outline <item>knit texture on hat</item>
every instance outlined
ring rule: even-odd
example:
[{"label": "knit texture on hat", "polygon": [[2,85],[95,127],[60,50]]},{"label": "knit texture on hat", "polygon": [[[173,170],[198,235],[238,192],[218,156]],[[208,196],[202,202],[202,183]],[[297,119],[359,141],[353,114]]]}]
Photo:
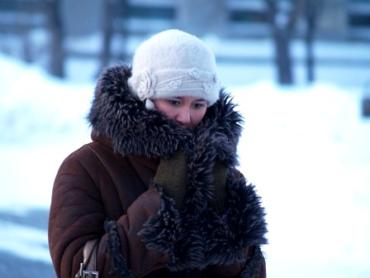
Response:
[{"label": "knit texture on hat", "polygon": [[142,100],[173,97],[188,96],[192,96],[204,99],[211,105],[215,103],[219,97],[220,84],[217,77],[215,56],[206,44],[196,37],[180,30],[170,29],[157,34],[142,43],[136,50],[133,58],[132,75],[128,81],[130,89]]}]

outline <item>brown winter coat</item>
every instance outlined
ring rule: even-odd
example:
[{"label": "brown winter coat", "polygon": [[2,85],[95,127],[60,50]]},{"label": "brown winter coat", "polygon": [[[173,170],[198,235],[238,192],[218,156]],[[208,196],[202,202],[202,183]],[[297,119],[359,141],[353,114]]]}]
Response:
[{"label": "brown winter coat", "polygon": [[[82,259],[82,248],[89,239],[99,239],[97,267],[102,277],[265,277],[264,261],[259,246],[267,241],[264,237],[266,230],[262,209],[251,185],[246,185],[244,178],[235,170],[235,147],[240,133],[239,116],[232,110],[233,106],[224,98],[210,114],[196,136],[170,122],[155,111],[149,112],[129,93],[126,82],[130,72],[126,67],[115,67],[104,73],[97,87],[95,99],[89,117],[93,130],[93,142],[83,146],[65,159],[60,168],[56,177],[53,191],[49,222],[49,245],[53,263],[58,277],[65,278],[74,276]],[[207,184],[213,183],[208,173],[198,170],[218,159],[229,165],[232,173],[228,180],[228,203],[222,215],[207,206],[212,195],[206,185],[200,190],[198,184],[189,182],[187,205],[183,211],[177,211],[172,202],[161,190],[160,185],[154,185],[152,181],[161,158],[170,156],[180,149],[187,153],[194,169],[189,166],[189,172],[200,177],[193,180]],[[191,195],[192,190],[198,190],[195,195]],[[226,148],[226,143],[234,147]]]}]

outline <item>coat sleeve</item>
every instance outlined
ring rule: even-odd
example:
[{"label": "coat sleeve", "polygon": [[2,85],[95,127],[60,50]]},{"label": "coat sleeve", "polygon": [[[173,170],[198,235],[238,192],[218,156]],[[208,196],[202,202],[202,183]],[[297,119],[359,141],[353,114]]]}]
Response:
[{"label": "coat sleeve", "polygon": [[82,262],[82,250],[85,243],[92,239],[99,239],[97,267],[102,277],[122,277],[122,275],[131,273],[136,277],[140,277],[156,269],[163,267],[166,261],[166,256],[162,255],[157,252],[146,249],[137,234],[144,222],[159,209],[160,198],[156,189],[150,188],[137,198],[128,209],[126,214],[122,215],[117,221],[106,221],[105,209],[97,186],[89,174],[76,157],[72,155],[65,160],[58,171],[54,184],[50,209],[48,234],[49,240],[49,247],[53,263],[57,276],[61,278],[73,277],[78,270],[80,262]]}]

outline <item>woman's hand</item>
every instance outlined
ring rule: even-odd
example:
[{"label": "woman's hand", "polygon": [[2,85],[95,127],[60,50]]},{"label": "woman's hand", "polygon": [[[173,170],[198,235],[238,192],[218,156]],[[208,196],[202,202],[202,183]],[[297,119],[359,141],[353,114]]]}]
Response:
[{"label": "woman's hand", "polygon": [[213,181],[214,189],[214,197],[211,201],[211,205],[216,208],[218,212],[222,212],[224,208],[226,197],[226,188],[225,186],[228,173],[228,169],[224,164],[219,161],[216,161],[214,166],[213,169],[213,175],[214,183]]},{"label": "woman's hand", "polygon": [[182,152],[176,152],[171,158],[167,159],[161,159],[160,163],[157,169],[156,175],[154,177],[153,181],[163,187],[165,194],[173,199],[177,208],[181,208],[186,190],[187,170],[187,166],[185,154]]}]

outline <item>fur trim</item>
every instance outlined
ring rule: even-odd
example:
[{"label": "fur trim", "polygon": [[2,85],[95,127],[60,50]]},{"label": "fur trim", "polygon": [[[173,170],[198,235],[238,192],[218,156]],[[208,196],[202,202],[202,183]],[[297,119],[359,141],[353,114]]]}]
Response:
[{"label": "fur trim", "polygon": [[105,226],[105,230],[108,234],[108,248],[107,250],[110,254],[111,258],[111,262],[113,270],[117,275],[117,277],[122,278],[129,278],[133,277],[127,266],[126,259],[122,256],[121,251],[121,246],[120,239],[118,233],[117,225],[115,221],[105,221],[104,226]]},{"label": "fur trim", "polygon": [[[115,150],[123,155],[143,155],[149,157],[168,157],[180,150],[184,152],[187,158],[187,185],[183,207],[178,211],[172,199],[165,195],[160,185],[156,185],[161,197],[161,206],[157,215],[147,221],[140,233],[147,247],[168,254],[170,259],[168,266],[171,271],[177,271],[193,269],[203,269],[210,265],[221,265],[245,261],[244,248],[251,246],[258,246],[265,243],[266,226],[263,209],[252,185],[247,184],[242,175],[234,169],[237,162],[236,150],[241,131],[242,117],[235,110],[230,98],[224,91],[220,91],[220,98],[215,104],[208,108],[205,116],[199,125],[192,130],[182,127],[173,121],[169,120],[157,111],[145,109],[145,104],[129,91],[127,80],[131,73],[129,68],[122,66],[116,66],[105,71],[99,81],[95,93],[95,98],[89,116],[94,132],[109,138]],[[227,194],[225,208],[222,213],[215,210],[211,204],[214,197],[213,178],[212,172],[215,160],[220,160],[229,168],[226,186]]]},{"label": "fur trim", "polygon": [[227,191],[228,196],[225,210],[220,214],[208,205],[210,198],[206,192],[202,192],[196,184],[188,186],[184,207],[178,212],[172,199],[164,195],[162,189],[158,186],[162,198],[161,207],[157,216],[149,220],[144,226],[140,233],[146,243],[148,248],[160,251],[169,255],[170,259],[168,266],[171,271],[179,271],[189,269],[203,269],[210,265],[227,265],[237,262],[246,262],[244,248],[251,246],[257,246],[268,243],[265,237],[267,231],[264,216],[264,211],[256,194],[253,185],[247,185],[243,177],[234,173],[228,176]]},{"label": "fur trim", "polygon": [[260,198],[256,194],[253,185],[249,184],[247,186],[243,176],[232,174],[228,177],[227,186],[227,194],[228,196],[225,210],[220,215],[210,208],[207,214],[208,227],[206,249],[207,257],[207,263],[211,264],[226,265],[231,264],[237,261],[242,262],[246,260],[245,255],[244,248],[250,246],[257,246],[268,243],[265,237],[267,230],[264,218],[265,214],[260,202]]}]

